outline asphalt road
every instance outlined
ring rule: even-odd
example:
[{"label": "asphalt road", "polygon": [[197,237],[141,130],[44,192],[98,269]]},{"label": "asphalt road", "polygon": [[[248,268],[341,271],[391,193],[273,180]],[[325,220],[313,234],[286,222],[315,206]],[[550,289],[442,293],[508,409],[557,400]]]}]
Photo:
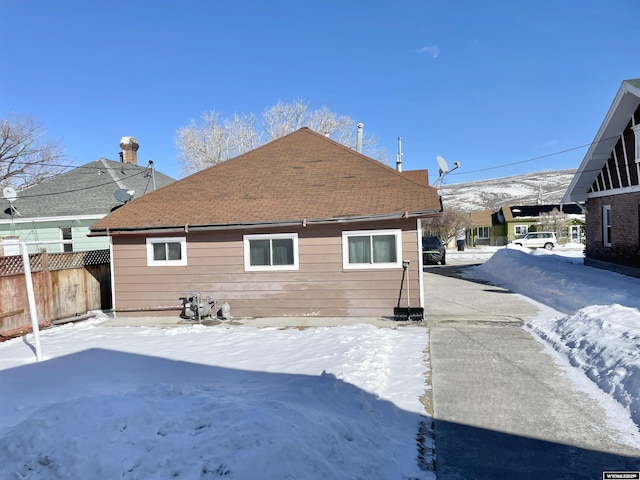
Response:
[{"label": "asphalt road", "polygon": [[464,479],[602,479],[604,471],[640,471],[640,451],[625,444],[621,432],[607,421],[606,414],[599,404],[584,393],[576,389],[539,342],[520,326],[538,313],[538,307],[521,296],[497,287],[457,278],[466,265],[451,264],[446,266],[426,266],[425,271],[426,324],[430,331],[430,347],[437,478],[441,480]]}]

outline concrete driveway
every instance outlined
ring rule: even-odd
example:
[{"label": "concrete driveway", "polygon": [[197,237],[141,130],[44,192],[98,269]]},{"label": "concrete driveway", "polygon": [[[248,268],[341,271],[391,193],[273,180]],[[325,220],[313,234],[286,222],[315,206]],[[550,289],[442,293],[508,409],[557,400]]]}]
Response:
[{"label": "concrete driveway", "polygon": [[521,327],[522,323],[538,313],[538,307],[523,297],[500,288],[458,278],[461,271],[469,266],[450,258],[447,266],[425,266],[426,324],[430,331],[430,351],[432,370],[432,395],[436,451],[437,480],[510,478],[522,479],[602,479],[604,471],[640,471],[640,451],[625,444],[623,434],[607,422],[605,410],[583,392],[576,390],[551,357],[543,351],[543,346]]}]

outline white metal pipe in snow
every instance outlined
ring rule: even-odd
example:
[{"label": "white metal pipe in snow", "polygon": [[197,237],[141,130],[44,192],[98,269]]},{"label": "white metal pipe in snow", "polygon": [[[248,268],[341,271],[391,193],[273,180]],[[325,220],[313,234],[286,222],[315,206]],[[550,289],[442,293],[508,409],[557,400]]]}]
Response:
[{"label": "white metal pipe in snow", "polygon": [[33,284],[27,245],[23,242],[18,242],[20,243],[23,260],[23,266],[27,290],[28,301],[36,352],[36,357],[37,361],[42,361],[42,355],[39,332],[39,328]]},{"label": "white metal pipe in snow", "polygon": [[29,307],[36,352],[36,358],[38,362],[43,360],[42,352],[39,331],[39,325],[34,291],[31,271],[28,250],[28,245],[43,244],[68,244],[72,243],[72,240],[63,240],[59,241],[51,241],[17,242],[20,244],[23,262]]}]

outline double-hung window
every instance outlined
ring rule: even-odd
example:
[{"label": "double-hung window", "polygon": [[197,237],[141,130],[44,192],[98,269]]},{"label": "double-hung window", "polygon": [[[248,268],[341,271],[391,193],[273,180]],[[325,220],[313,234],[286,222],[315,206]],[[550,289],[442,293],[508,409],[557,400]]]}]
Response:
[{"label": "double-hung window", "polygon": [[[73,240],[72,233],[72,228],[70,227],[60,227],[61,239],[66,241],[70,240],[72,241]],[[63,246],[63,252],[73,252],[73,244],[71,243],[64,243]]]},{"label": "double-hung window", "polygon": [[609,247],[612,245],[611,230],[611,205],[606,205],[602,207],[602,217],[603,239],[603,244],[605,247]]},{"label": "double-hung window", "polygon": [[402,262],[401,233],[400,229],[387,230],[351,231],[343,231],[342,236],[343,264],[343,269],[382,268],[394,268],[401,267]]},{"label": "double-hung window", "polygon": [[246,271],[299,270],[298,257],[298,236],[294,233],[286,233],[284,234],[248,235],[243,236],[244,244],[244,262]]},{"label": "double-hung window", "polygon": [[182,266],[187,264],[186,237],[164,237],[162,238],[147,238],[146,242],[147,250],[147,266]]}]

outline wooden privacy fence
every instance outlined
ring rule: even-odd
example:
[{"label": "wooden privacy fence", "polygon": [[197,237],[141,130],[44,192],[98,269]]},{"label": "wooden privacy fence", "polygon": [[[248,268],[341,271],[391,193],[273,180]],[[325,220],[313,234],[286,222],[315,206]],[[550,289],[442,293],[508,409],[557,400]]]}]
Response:
[{"label": "wooden privacy fence", "polygon": [[[45,252],[29,255],[39,325],[46,326],[57,320],[84,314],[91,310],[111,309],[110,257],[108,249],[82,252],[58,253],[49,253]],[[31,329],[31,321],[22,256],[0,257],[0,336],[11,336]]]}]

